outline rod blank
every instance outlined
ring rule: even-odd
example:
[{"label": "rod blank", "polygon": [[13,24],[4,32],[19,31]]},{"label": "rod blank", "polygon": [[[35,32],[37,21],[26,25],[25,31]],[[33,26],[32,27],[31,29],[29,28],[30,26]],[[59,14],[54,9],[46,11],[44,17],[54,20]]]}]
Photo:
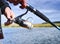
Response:
[{"label": "rod blank", "polygon": [[40,18],[49,23],[53,26],[59,30],[60,30],[60,28],[50,21],[49,18],[48,18],[43,14],[41,12],[34,8],[30,5],[25,8],[27,9],[31,12],[38,16]]}]

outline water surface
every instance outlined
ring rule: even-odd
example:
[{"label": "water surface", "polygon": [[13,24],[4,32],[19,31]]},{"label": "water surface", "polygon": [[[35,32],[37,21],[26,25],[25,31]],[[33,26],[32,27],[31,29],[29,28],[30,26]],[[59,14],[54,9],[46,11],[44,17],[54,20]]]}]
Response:
[{"label": "water surface", "polygon": [[1,44],[60,44],[60,31],[55,28],[34,28],[31,30],[30,30],[23,28],[3,28],[4,38],[3,40],[0,40],[1,42]]}]

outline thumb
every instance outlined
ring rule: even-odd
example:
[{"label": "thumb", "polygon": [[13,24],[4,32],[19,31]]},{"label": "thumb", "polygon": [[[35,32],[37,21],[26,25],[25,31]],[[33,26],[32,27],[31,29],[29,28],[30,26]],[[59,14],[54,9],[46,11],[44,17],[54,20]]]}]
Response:
[{"label": "thumb", "polygon": [[10,14],[9,14],[6,16],[8,20],[11,20]]}]

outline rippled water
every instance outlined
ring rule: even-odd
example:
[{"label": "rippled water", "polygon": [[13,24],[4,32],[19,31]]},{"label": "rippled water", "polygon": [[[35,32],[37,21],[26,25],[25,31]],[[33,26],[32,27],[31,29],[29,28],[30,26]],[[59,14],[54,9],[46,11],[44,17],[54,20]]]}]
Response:
[{"label": "rippled water", "polygon": [[60,44],[60,31],[55,28],[34,28],[31,30],[30,30],[23,28],[3,28],[4,38],[3,40],[0,40],[0,43],[3,44]]}]

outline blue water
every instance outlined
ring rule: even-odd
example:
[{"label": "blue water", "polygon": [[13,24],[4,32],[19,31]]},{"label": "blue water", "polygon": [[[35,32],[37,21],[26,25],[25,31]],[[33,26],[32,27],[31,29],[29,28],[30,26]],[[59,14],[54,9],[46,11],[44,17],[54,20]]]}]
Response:
[{"label": "blue water", "polygon": [[31,30],[30,30],[23,28],[3,28],[4,39],[0,40],[1,42],[1,44],[60,44],[60,31],[58,29],[54,28],[34,28]]}]

